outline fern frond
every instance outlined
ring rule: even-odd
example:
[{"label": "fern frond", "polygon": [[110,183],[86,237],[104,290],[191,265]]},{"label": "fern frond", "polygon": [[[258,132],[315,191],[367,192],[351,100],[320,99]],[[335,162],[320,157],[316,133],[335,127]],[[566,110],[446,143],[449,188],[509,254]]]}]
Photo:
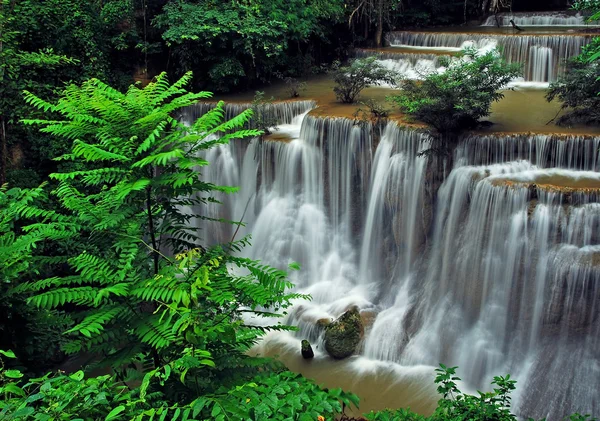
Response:
[{"label": "fern frond", "polygon": [[78,324],[64,333],[72,333],[77,332],[90,339],[94,335],[98,335],[104,330],[104,326],[116,318],[118,314],[123,310],[119,307],[109,307],[107,308],[97,309],[87,316]]}]

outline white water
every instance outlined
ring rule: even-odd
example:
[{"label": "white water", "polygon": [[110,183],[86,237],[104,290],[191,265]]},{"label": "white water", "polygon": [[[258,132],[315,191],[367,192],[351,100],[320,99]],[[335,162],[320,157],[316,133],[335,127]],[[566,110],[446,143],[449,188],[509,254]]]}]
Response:
[{"label": "white water", "polygon": [[[546,88],[549,82],[553,82],[564,70],[562,64],[565,60],[578,55],[582,47],[590,41],[590,37],[570,35],[514,35],[420,32],[392,32],[386,37],[391,46],[404,49],[411,48],[422,50],[433,50],[451,53],[462,50],[467,47],[476,48],[481,54],[500,46],[503,55],[509,63],[524,63],[524,77],[513,82],[511,86],[535,87]],[[414,67],[414,62],[401,56],[397,60],[396,68],[402,71],[407,66],[406,61]],[[440,71],[444,71],[435,61],[428,59],[432,61],[426,67]],[[410,78],[414,70],[409,67],[406,73]],[[386,54],[385,59],[392,59],[393,54]],[[388,63],[387,67],[395,68]]]},{"label": "white water", "polygon": [[488,17],[482,26],[490,26],[495,27],[499,25],[504,27],[508,27],[512,26],[509,20],[513,20],[516,25],[523,27],[537,26],[546,27],[556,26],[561,27],[569,27],[586,26],[591,25],[586,22],[586,17],[578,13],[574,15],[564,13],[550,12],[544,13],[502,13],[497,15],[497,17],[493,15]]},{"label": "white water", "polygon": [[[374,360],[379,365],[388,363],[400,380],[418,366],[421,374],[441,363],[459,365],[466,389],[486,389],[493,376],[510,372],[520,382],[515,403],[521,415],[556,420],[571,412],[598,413],[600,380],[600,307],[600,209],[597,194],[584,192],[562,195],[518,184],[507,185],[505,181],[534,182],[541,177],[598,178],[598,138],[542,136],[466,137],[456,152],[454,167],[440,189],[435,207],[429,202],[426,186],[427,161],[416,154],[427,146],[426,136],[388,124],[375,145],[371,127],[354,126],[348,119],[321,120],[300,113],[281,129],[294,138],[290,143],[236,141],[210,152],[207,180],[241,186],[240,192],[225,199],[222,209],[211,208],[212,215],[239,220],[246,208],[246,226],[238,235],[253,234],[253,244],[247,255],[284,269],[292,260],[300,263],[303,269],[290,275],[300,291],[311,294],[314,300],[297,304],[287,320],[301,327],[294,340],[286,333],[270,342],[295,346],[300,338],[309,338],[316,349],[323,349],[317,319],[338,317],[350,306],[357,305],[365,315],[377,315],[368,330],[358,358],[344,368],[346,375],[362,376]],[[207,242],[229,240],[234,230],[225,224],[219,229],[207,230]],[[422,375],[422,382],[431,382],[431,377]]]}]

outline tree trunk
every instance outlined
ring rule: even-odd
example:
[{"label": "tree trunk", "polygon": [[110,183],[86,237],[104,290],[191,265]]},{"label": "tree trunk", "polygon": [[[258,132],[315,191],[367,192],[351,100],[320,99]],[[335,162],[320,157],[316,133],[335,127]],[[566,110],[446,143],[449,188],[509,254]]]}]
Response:
[{"label": "tree trunk", "polygon": [[377,22],[376,37],[375,39],[376,43],[376,47],[379,48],[382,46],[383,22],[383,15],[384,11],[383,8],[384,4],[384,0],[378,0],[377,13]]}]

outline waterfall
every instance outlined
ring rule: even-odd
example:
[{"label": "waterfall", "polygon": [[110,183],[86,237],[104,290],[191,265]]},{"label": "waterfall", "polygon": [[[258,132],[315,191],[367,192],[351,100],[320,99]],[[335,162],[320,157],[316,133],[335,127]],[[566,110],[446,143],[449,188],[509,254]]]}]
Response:
[{"label": "waterfall", "polygon": [[579,13],[575,14],[558,13],[554,12],[540,13],[531,13],[501,13],[495,16],[493,15],[488,17],[482,26],[490,26],[495,27],[499,25],[506,27],[512,26],[509,20],[513,20],[515,24],[522,27],[533,26],[542,26],[546,27],[555,26],[565,26],[569,27],[580,26],[584,26],[588,25],[585,17]]},{"label": "waterfall", "polygon": [[[275,103],[269,103],[261,104],[262,110],[266,114],[273,117],[281,124],[287,124],[291,123],[293,118],[316,107],[316,102],[312,100],[306,100],[304,101],[291,101]],[[184,114],[183,117],[189,121],[194,121],[209,110],[214,108],[217,103],[199,103],[194,106],[187,109]],[[225,114],[224,118],[230,119],[247,109],[252,107],[253,103],[225,103]]]},{"label": "waterfall", "polygon": [[[466,390],[487,390],[493,376],[510,373],[519,381],[514,406],[520,415],[557,421],[570,412],[597,413],[600,409],[600,251],[600,137],[545,135],[465,135],[454,154],[454,166],[437,193],[437,202],[432,203],[428,189],[428,158],[418,155],[430,143],[426,135],[389,123],[382,130],[345,119],[313,118],[301,104],[274,104],[273,112],[286,117],[285,107],[297,113],[279,128],[290,136],[290,142],[237,140],[210,151],[207,160],[211,163],[201,175],[214,183],[240,186],[240,193],[219,198],[225,205],[196,210],[214,218],[243,219],[247,225],[237,235],[252,234],[252,246],[243,253],[282,269],[296,260],[303,268],[290,275],[299,292],[311,294],[313,300],[296,303],[286,321],[300,326],[297,333],[277,333],[284,343],[307,337],[319,353],[324,343],[318,320],[336,318],[351,306],[358,306],[362,315],[375,320],[367,328],[357,359],[344,368],[361,373],[374,364],[387,365],[400,378],[413,371],[430,372],[441,362],[459,366]],[[219,228],[206,228],[208,242],[229,240],[235,229],[223,223]],[[421,374],[418,381],[431,383],[431,378]],[[188,117],[199,111],[190,109]]]},{"label": "waterfall", "polygon": [[522,160],[526,160],[542,168],[555,167],[593,171],[600,171],[600,136],[549,135],[543,134],[497,134],[493,135],[465,135],[455,152],[455,159],[456,165],[488,165],[501,162]]},{"label": "waterfall", "polygon": [[372,50],[359,49],[355,51],[355,56],[359,58],[372,56],[376,56],[380,64],[389,69],[397,72],[404,77],[410,79],[422,79],[427,74],[437,71],[443,70],[439,60],[441,56],[437,54],[403,53],[389,53]]},{"label": "waterfall", "polygon": [[393,32],[388,34],[387,39],[392,47],[428,49],[450,52],[463,50],[467,45],[482,51],[486,51],[497,46],[501,46],[503,55],[509,63],[525,63],[525,81],[532,82],[551,82],[564,72],[563,61],[579,54],[583,46],[590,42],[590,36],[574,35],[508,35],[461,33],[411,32]]}]

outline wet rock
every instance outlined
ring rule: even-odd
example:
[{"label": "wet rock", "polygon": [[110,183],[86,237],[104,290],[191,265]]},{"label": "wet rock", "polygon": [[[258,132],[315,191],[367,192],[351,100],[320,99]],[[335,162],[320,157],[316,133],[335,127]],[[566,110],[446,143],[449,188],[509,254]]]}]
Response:
[{"label": "wet rock", "polygon": [[310,359],[314,358],[314,352],[311,345],[308,340],[302,340],[301,343],[301,353],[304,359]]},{"label": "wet rock", "polygon": [[316,325],[317,327],[325,329],[323,328],[325,328],[331,324],[333,320],[329,318],[322,318],[317,320]]},{"label": "wet rock", "polygon": [[360,311],[360,315],[362,324],[365,330],[369,330],[373,325],[377,316],[377,312],[373,310],[362,310],[364,311]]},{"label": "wet rock", "polygon": [[325,349],[333,358],[342,359],[352,355],[355,351],[364,333],[364,328],[358,307],[353,307],[333,322],[326,327],[325,334]]}]

